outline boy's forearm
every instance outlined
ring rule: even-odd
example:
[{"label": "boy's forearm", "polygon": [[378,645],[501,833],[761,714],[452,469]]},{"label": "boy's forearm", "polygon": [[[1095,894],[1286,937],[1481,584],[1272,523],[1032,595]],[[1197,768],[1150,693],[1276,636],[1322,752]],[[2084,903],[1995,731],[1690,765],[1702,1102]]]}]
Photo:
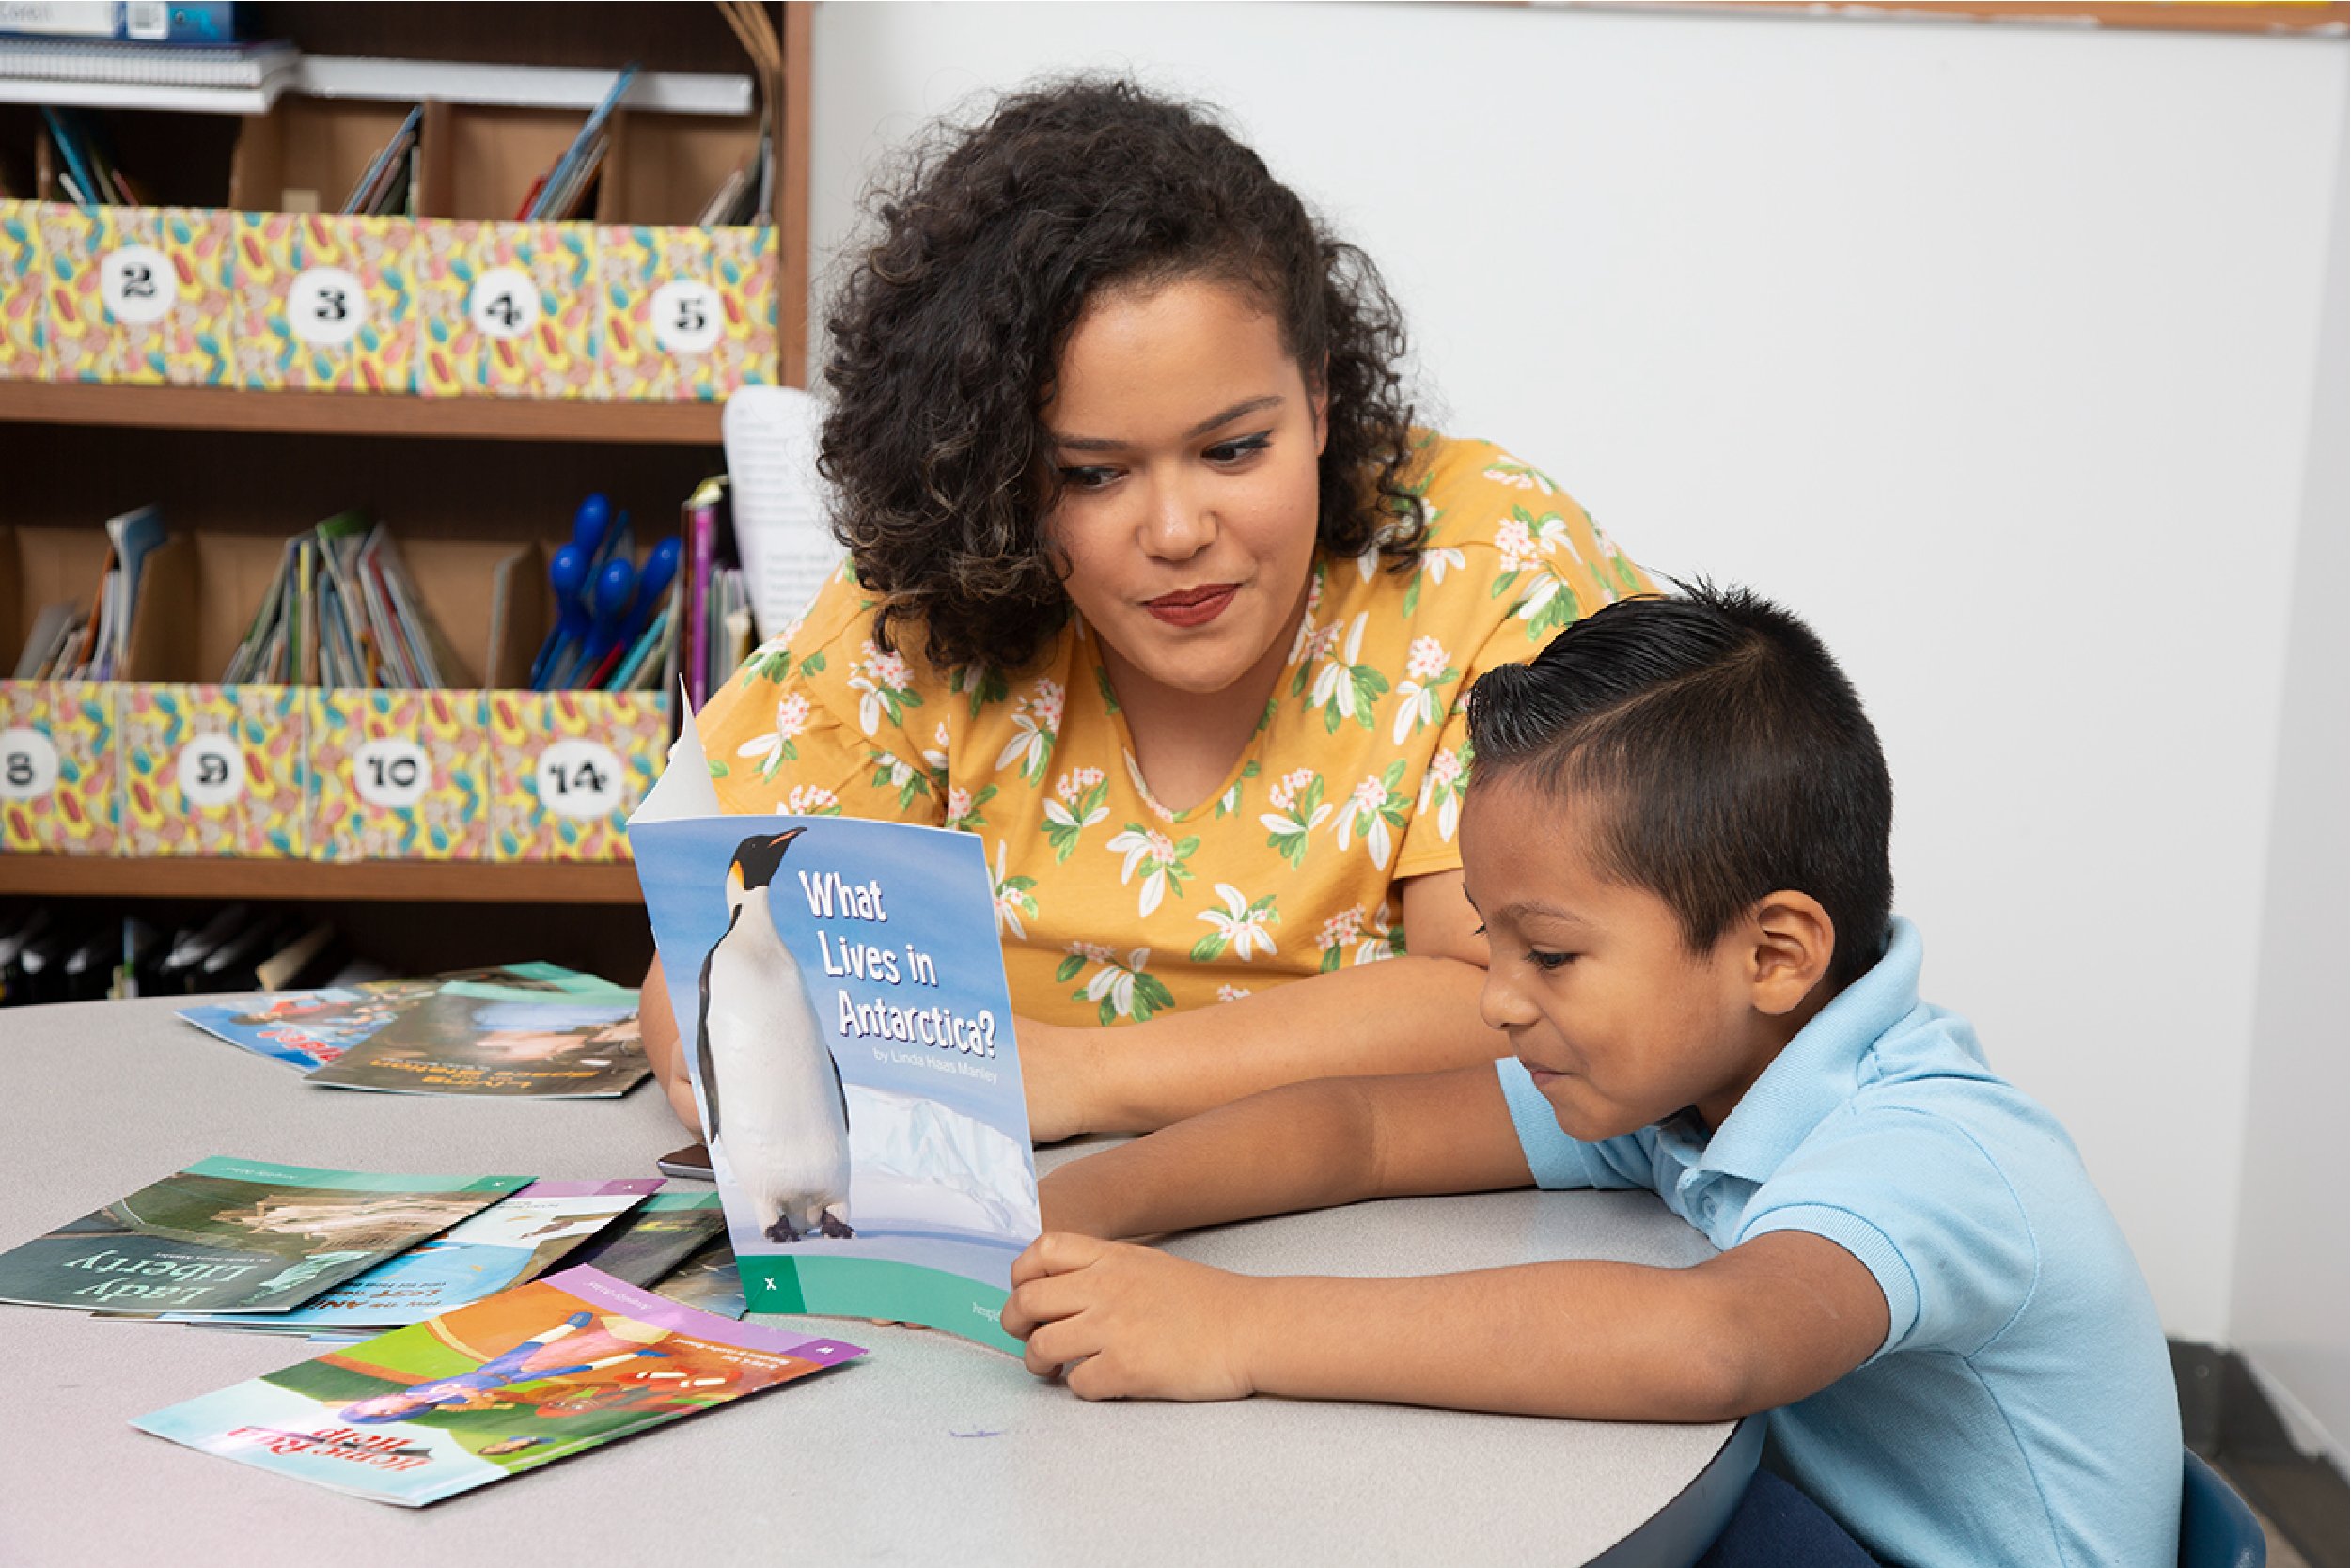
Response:
[{"label": "boy's forearm", "polygon": [[1510,1053],[1505,1039],[1481,1023],[1477,1004],[1484,972],[1473,964],[1450,957],[1403,957],[1331,972],[1277,987],[1210,1009],[1170,1013],[1102,1039],[1095,1061],[1091,1131],[1148,1131],[1277,1086],[1339,1075],[1416,1073],[1484,1062]]},{"label": "boy's forearm", "polygon": [[1350,1080],[1328,1079],[1262,1093],[1061,1167],[1041,1179],[1044,1228],[1112,1238],[1140,1236],[1352,1201],[1368,1194],[1371,1108],[1361,1085]]},{"label": "boy's forearm", "polygon": [[1243,1309],[1230,1322],[1255,1392],[1298,1398],[1360,1400],[1518,1414],[1604,1419],[1698,1421],[1728,1419],[1769,1406],[1756,1403],[1703,1311],[1693,1311],[1687,1272],[1591,1260],[1414,1278],[1276,1278],[1246,1280]]}]

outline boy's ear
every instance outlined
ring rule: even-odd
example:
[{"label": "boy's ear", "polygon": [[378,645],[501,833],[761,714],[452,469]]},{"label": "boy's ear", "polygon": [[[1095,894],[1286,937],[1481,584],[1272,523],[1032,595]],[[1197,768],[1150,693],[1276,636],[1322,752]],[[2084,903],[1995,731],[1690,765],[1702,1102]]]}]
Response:
[{"label": "boy's ear", "polygon": [[1830,967],[1835,949],[1835,928],[1824,906],[1810,894],[1785,889],[1769,893],[1751,909],[1748,917],[1750,938],[1748,980],[1757,1010],[1775,1016],[1791,1012],[1810,995]]}]

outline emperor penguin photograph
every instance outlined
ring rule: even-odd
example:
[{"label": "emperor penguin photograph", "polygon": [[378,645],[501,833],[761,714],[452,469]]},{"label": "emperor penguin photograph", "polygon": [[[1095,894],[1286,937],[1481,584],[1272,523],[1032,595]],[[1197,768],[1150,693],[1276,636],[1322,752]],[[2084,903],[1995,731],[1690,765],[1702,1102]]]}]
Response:
[{"label": "emperor penguin photograph", "polygon": [[847,1239],[851,1168],[847,1105],[839,1074],[797,964],[776,933],[769,897],[788,847],[807,829],[793,828],[777,835],[747,837],[734,850],[728,879],[729,925],[701,965],[697,1048],[706,1120],[705,1135],[752,1202],[763,1236],[790,1244],[810,1234]]}]

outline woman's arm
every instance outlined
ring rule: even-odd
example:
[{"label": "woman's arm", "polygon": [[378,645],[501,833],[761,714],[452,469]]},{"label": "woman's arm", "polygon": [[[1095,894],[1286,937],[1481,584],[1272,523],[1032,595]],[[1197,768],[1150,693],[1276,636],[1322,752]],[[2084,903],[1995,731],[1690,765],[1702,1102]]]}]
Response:
[{"label": "woman's arm", "polygon": [[701,1127],[660,961],[656,958],[640,991],[639,1026],[641,1043],[658,1082],[679,1121],[700,1137]]},{"label": "woman's arm", "polygon": [[1401,883],[1407,956],[1304,979],[1210,1009],[1173,1012],[1117,1030],[1018,1023],[1019,1049],[1034,1138],[1045,1142],[1080,1133],[1149,1131],[1272,1087],[1326,1076],[1432,1071],[1494,1059],[1511,1053],[1503,1036],[1481,1024],[1477,1008],[1487,956],[1475,916],[1461,890],[1461,873],[1454,870]]}]

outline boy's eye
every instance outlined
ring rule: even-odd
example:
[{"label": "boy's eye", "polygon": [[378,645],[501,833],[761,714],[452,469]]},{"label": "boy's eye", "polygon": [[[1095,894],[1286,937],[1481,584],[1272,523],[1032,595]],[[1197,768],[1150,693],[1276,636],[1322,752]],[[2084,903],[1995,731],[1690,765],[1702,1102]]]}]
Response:
[{"label": "boy's eye", "polygon": [[1254,434],[1221,443],[1207,448],[1205,454],[1209,461],[1221,464],[1231,464],[1270,447],[1270,431],[1262,431]]},{"label": "boy's eye", "polygon": [[1539,968],[1547,972],[1557,970],[1563,967],[1573,961],[1575,954],[1563,952],[1550,952],[1535,949],[1528,949],[1528,959]]}]

